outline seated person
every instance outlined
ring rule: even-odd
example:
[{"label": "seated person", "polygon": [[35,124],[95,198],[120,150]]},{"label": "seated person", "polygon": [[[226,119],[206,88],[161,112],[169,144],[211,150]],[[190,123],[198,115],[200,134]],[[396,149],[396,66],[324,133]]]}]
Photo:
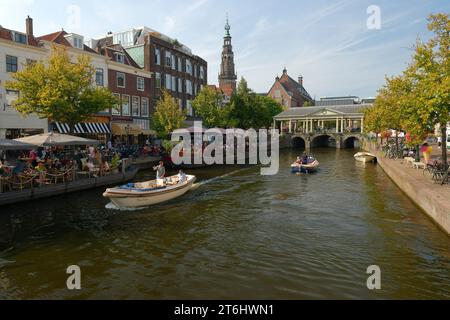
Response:
[{"label": "seated person", "polygon": [[301,157],[297,157],[297,161],[296,159],[295,164],[299,165],[303,164],[302,163]]},{"label": "seated person", "polygon": [[44,162],[43,161],[39,161],[37,167],[36,165],[35,170],[39,172],[39,173],[43,173],[47,171],[47,169]]},{"label": "seated person", "polygon": [[180,183],[180,184],[185,182],[187,181],[187,177],[185,173],[181,170],[180,169],[178,176],[178,183]]},{"label": "seated person", "polygon": [[16,167],[13,170],[12,174],[14,175],[18,175],[24,172],[26,168],[26,163],[18,159]]},{"label": "seated person", "polygon": [[308,164],[308,160],[309,158],[307,154],[305,153],[307,152],[303,153],[302,157],[301,158],[301,164],[307,165]]}]

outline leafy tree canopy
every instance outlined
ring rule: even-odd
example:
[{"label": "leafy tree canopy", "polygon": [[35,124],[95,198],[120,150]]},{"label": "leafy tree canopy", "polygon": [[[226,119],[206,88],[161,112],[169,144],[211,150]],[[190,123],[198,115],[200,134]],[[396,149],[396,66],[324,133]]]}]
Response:
[{"label": "leafy tree canopy", "polygon": [[22,115],[37,114],[39,117],[68,124],[71,128],[72,132],[76,124],[87,120],[94,114],[109,108],[117,104],[117,100],[107,88],[96,87],[93,83],[95,71],[91,63],[90,57],[83,55],[78,56],[75,63],[71,61],[66,48],[54,47],[47,64],[42,61],[26,65],[24,69],[12,75],[13,80],[6,82],[6,88],[19,91],[19,98],[13,105]]}]

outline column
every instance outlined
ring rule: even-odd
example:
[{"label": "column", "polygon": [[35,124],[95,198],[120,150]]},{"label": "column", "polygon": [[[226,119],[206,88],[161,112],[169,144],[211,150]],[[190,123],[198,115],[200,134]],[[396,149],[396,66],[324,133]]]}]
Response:
[{"label": "column", "polygon": [[364,133],[364,118],[361,118],[361,133]]},{"label": "column", "polygon": [[292,131],[292,120],[289,120],[289,132],[291,135]]},{"label": "column", "polygon": [[339,118],[337,118],[336,121],[336,133],[339,133]]},{"label": "column", "polygon": [[342,118],[341,121],[341,133],[344,133],[344,118]]}]

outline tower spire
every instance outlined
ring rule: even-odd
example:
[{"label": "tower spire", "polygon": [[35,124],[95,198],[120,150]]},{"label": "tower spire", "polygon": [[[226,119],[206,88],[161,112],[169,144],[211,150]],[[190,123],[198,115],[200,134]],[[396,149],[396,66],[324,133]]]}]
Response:
[{"label": "tower spire", "polygon": [[230,33],[231,28],[229,24],[229,20],[228,13],[227,11],[226,18],[226,23],[225,28],[226,34],[225,32],[226,37],[230,37],[231,36]]},{"label": "tower spire", "polygon": [[231,28],[229,23],[228,12],[226,18],[225,33],[223,49],[222,54],[222,60],[220,69],[219,80],[219,86],[221,90],[225,93],[225,95],[230,97],[236,89],[236,84],[237,76],[235,71],[234,56],[232,45],[231,43],[232,39],[230,32]]}]

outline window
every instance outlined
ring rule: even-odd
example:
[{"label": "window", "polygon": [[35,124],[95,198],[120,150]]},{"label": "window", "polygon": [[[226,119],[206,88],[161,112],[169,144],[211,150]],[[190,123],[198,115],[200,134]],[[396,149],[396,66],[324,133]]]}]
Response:
[{"label": "window", "polygon": [[156,73],[155,76],[155,87],[158,89],[162,88],[161,87],[161,73]]},{"label": "window", "polygon": [[200,66],[200,79],[204,80],[205,76],[204,71],[204,67],[202,66]]},{"label": "window", "polygon": [[165,61],[166,61],[165,65],[169,67],[173,66],[172,65],[172,56],[170,52],[168,51],[166,51],[165,54]]},{"label": "window", "polygon": [[191,60],[186,60],[186,68],[185,72],[192,75],[192,65],[190,61]]},{"label": "window", "polygon": [[197,77],[198,75],[198,70],[197,65],[194,65],[193,70],[194,77]]},{"label": "window", "polygon": [[127,32],[118,33],[113,35],[113,43],[116,44],[120,44],[125,47],[134,45],[134,40],[133,31],[125,31]]},{"label": "window", "polygon": [[177,90],[176,88],[177,84],[176,77],[172,76],[172,91],[176,91]]},{"label": "window", "polygon": [[84,49],[84,47],[83,40],[81,38],[75,37],[73,39],[73,43],[74,47],[80,49]]},{"label": "window", "polygon": [[6,93],[6,103],[7,107],[12,107],[14,101],[15,102],[19,97],[19,91],[13,90],[8,90],[7,88]]},{"label": "window", "polygon": [[96,70],[95,79],[96,85],[102,87],[104,86],[104,70],[101,68],[97,68]]},{"label": "window", "polygon": [[116,62],[120,63],[125,64],[125,55],[122,53],[117,53],[115,54],[116,58]]},{"label": "window", "polygon": [[172,85],[171,75],[170,74],[166,74],[165,77],[165,87],[167,90],[171,90],[172,89],[171,85]]},{"label": "window", "polygon": [[186,80],[186,93],[192,95],[193,91],[192,82],[190,80]]},{"label": "window", "polygon": [[281,91],[279,90],[275,90],[274,93],[274,99],[281,99],[282,95],[281,97]]},{"label": "window", "polygon": [[172,60],[171,58],[172,62],[172,68],[173,70],[177,70],[177,65],[176,67],[177,60],[176,56],[172,55]]},{"label": "window", "polygon": [[117,73],[117,87],[124,88],[125,88],[126,84],[126,78],[124,73],[118,72]]},{"label": "window", "polygon": [[125,116],[130,116],[130,97],[127,95],[122,95],[122,115]]},{"label": "window", "polygon": [[160,49],[155,49],[155,64],[157,65],[161,65],[161,53]]},{"label": "window", "polygon": [[144,91],[145,89],[145,82],[144,78],[141,77],[137,77],[137,90],[140,91]]},{"label": "window", "polygon": [[141,97],[133,96],[132,101],[132,115],[135,116],[140,116],[140,98]]},{"label": "window", "polygon": [[193,111],[192,104],[191,100],[187,100],[187,104],[186,102],[188,114],[189,116],[193,116]]},{"label": "window", "polygon": [[178,80],[178,92],[182,93],[183,91],[183,81],[180,77]]},{"label": "window", "polygon": [[183,68],[182,70],[183,63],[182,65],[182,59],[180,56],[178,59],[178,71],[181,72],[182,72]]},{"label": "window", "polygon": [[25,34],[15,33],[14,34],[14,41],[18,43],[26,44],[27,42],[27,38]]},{"label": "window", "polygon": [[141,103],[141,116],[144,117],[148,117],[149,115],[149,99],[143,97]]},{"label": "window", "polygon": [[114,93],[113,94],[117,100],[119,102],[113,106],[112,110],[112,114],[115,115],[121,115],[120,100],[120,94]]},{"label": "window", "polygon": [[17,72],[18,68],[18,58],[14,56],[11,56],[7,55],[6,58],[6,66],[7,72],[9,72],[13,73]]}]

